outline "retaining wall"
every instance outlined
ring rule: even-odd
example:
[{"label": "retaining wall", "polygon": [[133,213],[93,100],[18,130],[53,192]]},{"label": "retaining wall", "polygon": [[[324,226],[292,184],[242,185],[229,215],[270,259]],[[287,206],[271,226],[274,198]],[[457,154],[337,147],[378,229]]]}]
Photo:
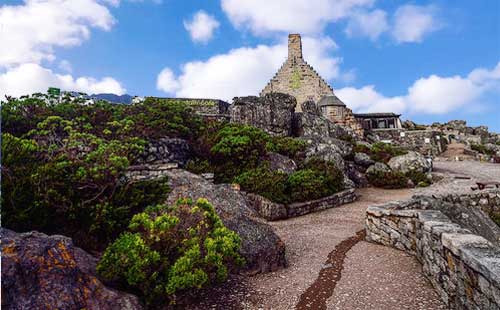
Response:
[{"label": "retaining wall", "polygon": [[[441,298],[451,309],[500,309],[500,247],[468,229],[455,223],[441,211],[431,209],[433,203],[439,203],[450,204],[444,199],[454,199],[450,196],[439,199],[425,199],[417,198],[407,201],[369,207],[367,211],[366,226],[368,240],[405,251],[415,256],[422,264],[423,271],[439,294]],[[482,199],[479,195],[471,200]]]},{"label": "retaining wall", "polygon": [[282,204],[274,203],[263,197],[252,193],[247,193],[247,197],[250,203],[263,218],[271,221],[285,219],[299,216],[343,205],[355,201],[357,197],[354,189],[348,189],[330,196],[315,200],[308,201],[289,204]]}]

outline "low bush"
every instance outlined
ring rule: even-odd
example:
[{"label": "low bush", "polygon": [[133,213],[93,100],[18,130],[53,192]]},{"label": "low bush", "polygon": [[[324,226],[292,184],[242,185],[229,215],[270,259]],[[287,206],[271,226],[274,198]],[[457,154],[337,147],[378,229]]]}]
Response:
[{"label": "low bush", "polygon": [[369,155],[371,159],[378,162],[382,162],[387,163],[393,157],[407,154],[407,151],[402,148],[386,143],[378,142],[371,145],[371,147],[361,144],[356,144],[354,148],[354,152],[365,153]]},{"label": "low bush", "polygon": [[490,216],[493,221],[500,227],[500,213],[492,213]]},{"label": "low bush", "polygon": [[290,198],[286,191],[288,177],[285,173],[278,171],[272,171],[266,167],[261,167],[259,168],[250,170],[241,174],[234,179],[233,182],[239,184],[242,190],[249,192],[256,193],[273,201],[279,203],[289,203]]},{"label": "low bush", "polygon": [[286,156],[296,160],[302,160],[304,155],[304,151],[305,151],[307,147],[307,143],[304,141],[296,138],[288,137],[272,137],[266,146],[267,151],[278,153]]},{"label": "low bush", "polygon": [[482,154],[489,155],[491,156],[496,154],[497,153],[493,150],[489,149],[484,145],[480,144],[471,144],[471,149],[478,152]]},{"label": "low bush", "polygon": [[342,171],[337,167],[335,163],[331,161],[327,161],[317,158],[311,158],[300,166],[304,169],[309,169],[317,172],[323,175],[325,185],[328,189],[328,193],[332,194],[343,190],[345,185],[344,182],[344,175]]},{"label": "low bush", "polygon": [[430,186],[431,181],[427,178],[427,174],[419,171],[413,170],[406,172],[405,176],[413,182],[416,186],[421,187],[426,187]]},{"label": "low bush", "polygon": [[395,171],[384,172],[382,171],[377,171],[375,172],[367,173],[366,176],[370,184],[377,187],[388,189],[397,189],[406,188],[408,185],[408,179],[403,173]]},{"label": "low bush", "polygon": [[323,174],[317,171],[309,169],[300,170],[293,173],[288,177],[287,184],[290,195],[290,199],[295,202],[299,202],[316,199],[327,196],[334,193],[326,186],[325,178]]},{"label": "low bush", "polygon": [[236,233],[226,228],[210,203],[205,199],[200,199],[195,203],[186,199],[178,201],[175,206],[160,205],[147,208],[145,212],[137,214],[130,220],[129,231],[123,234],[107,248],[97,266],[97,272],[104,280],[129,289],[139,293],[149,308],[157,308],[168,303],[173,303],[180,294],[204,287],[214,282],[225,280],[230,269],[237,265],[243,265],[243,259],[238,253],[240,245],[240,238]]}]

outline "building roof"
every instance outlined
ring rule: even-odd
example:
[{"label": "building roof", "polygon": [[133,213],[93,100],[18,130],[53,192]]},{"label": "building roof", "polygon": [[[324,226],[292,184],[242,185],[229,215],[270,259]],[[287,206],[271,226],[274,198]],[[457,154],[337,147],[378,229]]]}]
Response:
[{"label": "building roof", "polygon": [[399,118],[401,115],[402,114],[397,114],[390,112],[392,113],[368,113],[354,114],[354,117],[359,118],[384,118],[395,117]]},{"label": "building roof", "polygon": [[346,106],[337,96],[333,95],[329,95],[322,97],[318,104],[319,107],[328,106]]}]

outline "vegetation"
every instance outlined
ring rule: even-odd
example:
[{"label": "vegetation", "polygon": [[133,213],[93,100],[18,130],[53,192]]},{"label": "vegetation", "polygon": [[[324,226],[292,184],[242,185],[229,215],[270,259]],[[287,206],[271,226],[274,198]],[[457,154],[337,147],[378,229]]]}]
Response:
[{"label": "vegetation", "polygon": [[303,160],[304,154],[305,149],[306,151],[307,144],[305,141],[290,137],[271,137],[269,141],[266,146],[267,151],[278,153],[289,157],[296,160]]},{"label": "vegetation", "polygon": [[359,153],[365,153],[369,155],[371,159],[378,162],[382,162],[387,163],[393,157],[407,154],[407,151],[402,148],[386,143],[381,142],[377,142],[369,146],[361,144],[355,144],[353,151]]},{"label": "vegetation", "polygon": [[249,192],[256,193],[272,201],[280,203],[289,203],[290,198],[287,192],[287,179],[288,177],[285,173],[277,171],[272,171],[266,167],[261,167],[244,172],[236,177],[233,182],[239,184],[242,190]]},{"label": "vegetation", "polygon": [[139,292],[149,307],[155,308],[167,302],[174,303],[177,295],[191,289],[198,289],[206,286],[215,281],[223,281],[227,276],[228,270],[234,266],[243,264],[243,260],[238,253],[240,245],[240,238],[236,233],[225,227],[211,204],[206,199],[200,199],[195,203],[189,200],[179,200],[175,206],[160,205],[147,208],[146,211],[135,215],[130,222],[129,231],[123,234],[112,244],[107,248],[97,267],[98,273],[108,281],[116,282],[130,289]]},{"label": "vegetation", "polygon": [[403,173],[396,171],[390,171],[386,172],[382,171],[376,171],[365,174],[370,184],[377,187],[388,189],[397,189],[406,188],[408,183],[408,179]]},{"label": "vegetation", "polygon": [[471,149],[478,152],[482,154],[489,155],[491,156],[496,155],[496,152],[493,150],[486,147],[485,145],[481,144],[471,144]]},{"label": "vegetation", "polygon": [[490,215],[491,219],[500,227],[500,213],[493,213],[491,214]]},{"label": "vegetation", "polygon": [[151,181],[131,182],[125,178],[125,172],[143,150],[147,140],[166,135],[192,139],[201,132],[203,123],[200,118],[192,115],[182,102],[174,101],[165,103],[149,99],[144,103],[132,105],[117,105],[101,102],[88,106],[77,100],[53,104],[37,98],[25,97],[8,101],[2,104],[2,151],[4,155],[2,169],[2,206],[4,226],[19,231],[38,230],[50,234],[57,233],[72,237],[77,245],[89,250],[101,250],[124,230],[131,217],[148,206],[161,202],[169,190],[165,179]]}]

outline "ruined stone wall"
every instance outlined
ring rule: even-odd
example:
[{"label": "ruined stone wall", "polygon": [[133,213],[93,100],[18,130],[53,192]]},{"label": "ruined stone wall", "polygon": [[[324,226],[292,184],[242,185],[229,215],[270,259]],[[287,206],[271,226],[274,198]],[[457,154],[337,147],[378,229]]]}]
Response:
[{"label": "ruined stone wall", "polygon": [[445,151],[447,143],[446,139],[439,131],[427,130],[413,130],[391,129],[372,130],[373,134],[377,136],[381,140],[387,140],[394,144],[401,146],[405,148],[425,154],[437,155]]},{"label": "ruined stone wall", "polygon": [[[385,205],[368,207],[367,211],[366,226],[368,240],[405,251],[415,256],[422,264],[422,269],[444,302],[452,309],[500,309],[500,248],[485,238],[455,223],[439,210],[430,210],[429,200],[413,199],[405,202],[390,203]],[[443,201],[449,198],[443,198],[435,201]],[[473,196],[473,200],[480,196]],[[493,205],[496,200],[491,200]]]}]

